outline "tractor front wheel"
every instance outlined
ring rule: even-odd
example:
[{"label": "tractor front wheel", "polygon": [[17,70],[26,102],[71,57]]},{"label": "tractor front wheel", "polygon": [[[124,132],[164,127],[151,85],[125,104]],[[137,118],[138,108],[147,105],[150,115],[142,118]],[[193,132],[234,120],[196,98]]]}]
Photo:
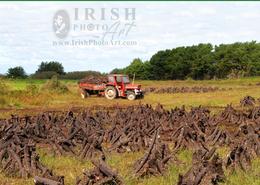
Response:
[{"label": "tractor front wheel", "polygon": [[80,94],[81,94],[82,99],[84,99],[90,96],[90,95],[86,90],[82,89]]},{"label": "tractor front wheel", "polygon": [[136,98],[136,94],[133,92],[131,91],[127,93],[127,99],[132,101],[133,100],[137,99]]},{"label": "tractor front wheel", "polygon": [[116,91],[115,87],[111,86],[108,86],[105,90],[105,96],[106,98],[111,100],[116,98],[117,96],[117,89]]}]

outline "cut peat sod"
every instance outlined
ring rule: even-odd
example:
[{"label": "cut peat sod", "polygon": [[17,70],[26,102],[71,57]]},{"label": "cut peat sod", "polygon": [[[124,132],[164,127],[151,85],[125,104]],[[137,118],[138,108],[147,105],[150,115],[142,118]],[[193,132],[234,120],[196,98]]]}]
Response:
[{"label": "cut peat sod", "polygon": [[[201,107],[195,107],[188,111],[183,108],[178,108],[167,110],[160,105],[155,108],[149,105],[130,106],[123,109],[112,109],[103,107],[103,109],[88,109],[77,111],[44,112],[36,116],[28,116],[22,117],[16,116],[0,120],[0,168],[5,175],[20,178],[34,178],[34,183],[40,185],[63,185],[66,181],[66,175],[53,173],[51,168],[45,167],[41,162],[41,158],[37,153],[36,147],[44,147],[56,156],[70,156],[82,160],[92,161],[92,167],[82,173],[77,174],[78,178],[74,178],[74,184],[80,185],[115,184],[128,184],[129,180],[122,176],[117,165],[112,167],[108,160],[111,155],[133,153],[143,153],[138,160],[129,161],[132,173],[131,177],[137,184],[145,179],[149,179],[153,176],[159,177],[169,173],[169,166],[182,166],[183,162],[176,157],[185,149],[191,150],[193,154],[192,163],[188,170],[180,173],[178,181],[168,183],[183,185],[215,185],[229,180],[224,172],[245,171],[251,168],[253,160],[260,158],[260,107],[251,104],[251,99],[247,97],[240,102],[244,107],[247,103],[251,106],[237,110],[229,104],[221,113],[213,115],[208,109]],[[226,147],[228,155],[224,156],[219,155],[218,147]],[[59,163],[58,159],[55,163]]]}]

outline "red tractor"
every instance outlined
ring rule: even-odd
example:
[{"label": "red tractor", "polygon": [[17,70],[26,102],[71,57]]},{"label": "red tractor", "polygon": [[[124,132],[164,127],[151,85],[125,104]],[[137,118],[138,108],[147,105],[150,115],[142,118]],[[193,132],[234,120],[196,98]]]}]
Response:
[{"label": "red tractor", "polygon": [[106,83],[101,83],[97,84],[95,83],[81,82],[80,81],[79,86],[81,90],[81,94],[82,98],[87,98],[88,96],[96,94],[97,95],[102,95],[111,100],[116,98],[119,97],[127,98],[129,100],[134,100],[137,98],[143,98],[143,93],[141,89],[141,85],[130,83],[129,77],[127,75],[117,74],[110,74],[112,75],[108,75],[108,78]]}]

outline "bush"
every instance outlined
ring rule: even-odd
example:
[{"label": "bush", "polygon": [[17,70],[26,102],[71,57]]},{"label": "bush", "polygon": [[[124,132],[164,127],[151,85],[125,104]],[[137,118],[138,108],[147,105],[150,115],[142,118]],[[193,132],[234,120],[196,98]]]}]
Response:
[{"label": "bush", "polygon": [[58,76],[59,74],[53,71],[47,71],[43,72],[39,72],[32,75],[31,76],[32,79],[50,79],[54,76]]},{"label": "bush", "polygon": [[64,68],[62,64],[63,63],[55,62],[57,61],[52,61],[50,62],[42,62],[39,66],[38,71],[37,69],[36,73],[39,73],[51,71],[55,72],[61,75],[65,74],[64,72]]},{"label": "bush", "polygon": [[49,80],[42,86],[42,90],[52,91],[54,92],[61,93],[65,93],[69,91],[68,87],[66,85],[59,81],[57,76],[54,76]]},{"label": "bush", "polygon": [[25,70],[20,66],[12,68],[10,68],[8,69],[7,76],[9,78],[19,78],[23,79],[27,77]]}]

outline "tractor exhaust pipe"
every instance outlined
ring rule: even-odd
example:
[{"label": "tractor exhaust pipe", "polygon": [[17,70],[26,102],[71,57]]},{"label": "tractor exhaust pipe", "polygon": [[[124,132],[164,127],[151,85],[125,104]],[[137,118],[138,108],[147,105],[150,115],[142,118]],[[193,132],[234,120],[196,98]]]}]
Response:
[{"label": "tractor exhaust pipe", "polygon": [[134,74],[132,84],[134,84],[135,78],[135,72]]}]

